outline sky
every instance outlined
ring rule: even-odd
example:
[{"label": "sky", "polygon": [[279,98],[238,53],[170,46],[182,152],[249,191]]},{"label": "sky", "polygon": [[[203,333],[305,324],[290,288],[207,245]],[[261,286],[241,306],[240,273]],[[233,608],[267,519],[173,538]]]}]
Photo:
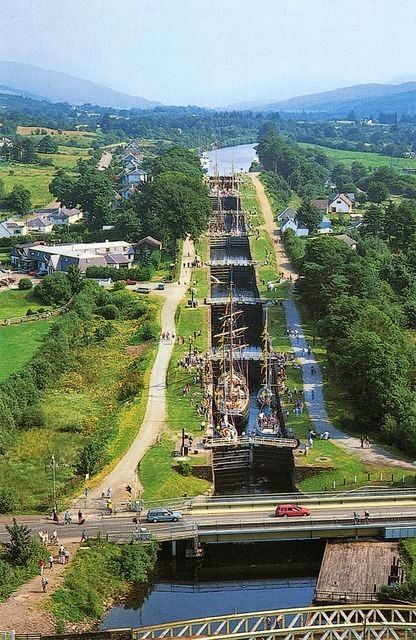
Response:
[{"label": "sky", "polygon": [[197,104],[203,106],[221,106],[251,101],[265,101],[369,82],[389,82],[398,79],[416,79],[416,0],[0,0],[0,60],[23,62],[81,77],[129,94],[160,101],[166,104]]}]

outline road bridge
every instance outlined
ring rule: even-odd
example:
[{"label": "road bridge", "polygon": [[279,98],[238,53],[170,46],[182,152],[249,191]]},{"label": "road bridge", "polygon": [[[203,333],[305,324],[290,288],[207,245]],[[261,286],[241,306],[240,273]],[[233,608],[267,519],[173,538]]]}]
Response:
[{"label": "road bridge", "polygon": [[379,605],[369,606],[320,607],[307,607],[299,609],[289,609],[253,612],[167,623],[134,629],[132,637],[136,640],[151,640],[161,638],[203,638],[207,640],[231,639],[238,640],[271,640],[275,638],[285,640],[413,640],[416,629],[416,607],[409,605]]}]

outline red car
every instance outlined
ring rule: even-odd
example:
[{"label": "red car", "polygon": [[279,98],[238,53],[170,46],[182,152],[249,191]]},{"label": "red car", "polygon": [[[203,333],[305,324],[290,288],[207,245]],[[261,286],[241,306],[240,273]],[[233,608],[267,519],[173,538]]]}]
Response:
[{"label": "red car", "polygon": [[275,512],[275,516],[282,517],[290,517],[309,516],[311,512],[306,508],[291,504],[283,504],[277,506]]},{"label": "red car", "polygon": [[137,281],[132,279],[125,279],[125,281],[124,281],[126,285],[136,285],[137,283]]},{"label": "red car", "polygon": [[32,276],[36,276],[37,272],[36,270],[30,270],[29,272],[28,270],[28,275],[34,277]]}]

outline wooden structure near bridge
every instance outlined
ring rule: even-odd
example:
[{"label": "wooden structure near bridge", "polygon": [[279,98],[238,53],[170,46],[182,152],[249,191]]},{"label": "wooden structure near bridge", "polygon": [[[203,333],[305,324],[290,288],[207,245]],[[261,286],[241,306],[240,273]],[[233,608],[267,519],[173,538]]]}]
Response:
[{"label": "wooden structure near bridge", "polygon": [[372,541],[344,542],[327,542],[316,589],[313,601],[320,604],[329,603],[333,604],[344,603],[374,602],[378,600],[377,593],[383,585],[403,580],[403,573],[399,565],[399,544],[395,542],[376,542]]}]

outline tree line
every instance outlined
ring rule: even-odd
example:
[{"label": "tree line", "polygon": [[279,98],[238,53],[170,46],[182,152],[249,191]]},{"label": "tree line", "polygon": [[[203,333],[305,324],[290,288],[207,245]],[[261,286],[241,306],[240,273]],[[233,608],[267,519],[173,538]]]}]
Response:
[{"label": "tree line", "polygon": [[[416,453],[416,404],[414,397],[416,375],[414,343],[407,330],[416,328],[416,289],[414,284],[416,272],[416,202],[408,201],[398,205],[390,204],[384,209],[377,208],[381,219],[389,220],[388,226],[378,229],[375,225],[375,212],[372,210],[372,224],[365,225],[362,234],[357,237],[356,252],[336,237],[322,236],[303,242],[293,236],[293,232],[285,233],[285,242],[299,269],[300,277],[296,287],[312,318],[318,334],[324,339],[327,348],[329,369],[346,395],[352,419],[345,418],[345,424],[365,434],[376,434],[387,442],[414,454]],[[403,225],[409,222],[413,225],[405,232]]]}]

